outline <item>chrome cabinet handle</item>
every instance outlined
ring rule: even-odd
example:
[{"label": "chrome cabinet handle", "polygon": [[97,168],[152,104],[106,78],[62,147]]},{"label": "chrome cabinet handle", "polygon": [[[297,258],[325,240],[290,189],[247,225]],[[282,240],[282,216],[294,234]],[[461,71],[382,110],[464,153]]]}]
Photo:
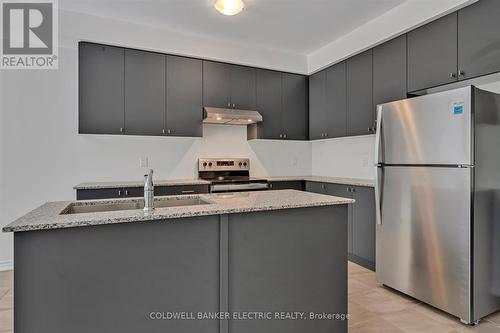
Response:
[{"label": "chrome cabinet handle", "polygon": [[229,103],[228,102],[227,107],[231,107],[231,104]]},{"label": "chrome cabinet handle", "polygon": [[232,107],[235,108],[235,104],[233,102]]},{"label": "chrome cabinet handle", "polygon": [[192,194],[196,192],[193,190],[182,190],[181,193],[184,194]]},{"label": "chrome cabinet handle", "polygon": [[286,138],[288,136],[285,134],[283,134],[283,138]]},{"label": "chrome cabinet handle", "polygon": [[465,76],[465,71],[463,70],[461,70],[458,72],[459,76]]},{"label": "chrome cabinet handle", "polygon": [[122,190],[118,190],[118,196],[122,196],[123,195],[123,191]]},{"label": "chrome cabinet handle", "polygon": [[171,130],[169,128],[167,131],[167,134],[171,134]]},{"label": "chrome cabinet handle", "polygon": [[120,127],[120,132],[123,133],[124,131],[123,127]]},{"label": "chrome cabinet handle", "polygon": [[162,129],[162,134],[165,134],[166,132],[166,130],[164,129]]},{"label": "chrome cabinet handle", "polygon": [[127,190],[125,190],[125,195],[128,196],[129,196],[130,192]]},{"label": "chrome cabinet handle", "polygon": [[456,78],[456,73],[452,72],[451,74],[450,72],[450,76],[449,74],[450,78]]},{"label": "chrome cabinet handle", "polygon": [[281,134],[278,136],[281,138],[284,136]]}]

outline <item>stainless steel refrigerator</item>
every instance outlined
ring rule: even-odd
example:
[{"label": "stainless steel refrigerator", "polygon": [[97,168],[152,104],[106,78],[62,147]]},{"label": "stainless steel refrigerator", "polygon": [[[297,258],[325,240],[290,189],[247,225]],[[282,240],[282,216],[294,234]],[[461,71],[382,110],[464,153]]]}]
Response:
[{"label": "stainless steel refrigerator", "polygon": [[500,95],[469,87],[379,105],[377,115],[376,156],[376,211],[377,216],[376,253],[376,274],[379,282],[400,291],[460,318],[464,323],[471,324],[500,308],[499,286],[500,234]]}]

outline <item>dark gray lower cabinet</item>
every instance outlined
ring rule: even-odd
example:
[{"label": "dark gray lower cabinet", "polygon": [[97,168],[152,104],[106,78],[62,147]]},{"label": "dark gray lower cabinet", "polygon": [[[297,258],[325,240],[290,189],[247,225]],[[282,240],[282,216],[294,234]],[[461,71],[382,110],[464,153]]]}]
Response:
[{"label": "dark gray lower cabinet", "polygon": [[126,49],[125,54],[125,124],[124,130],[125,134],[138,135],[148,135],[157,136],[162,134],[164,128],[165,116],[165,56],[157,53]]},{"label": "dark gray lower cabinet", "polygon": [[202,60],[167,55],[166,59],[166,129],[165,134],[175,136],[202,137],[203,90],[202,77]]},{"label": "dark gray lower cabinet", "polygon": [[123,48],[87,43],[79,43],[79,50],[79,133],[88,134],[121,134],[124,126],[124,55],[125,51]]},{"label": "dark gray lower cabinet", "polygon": [[[311,208],[229,215],[229,248],[228,301],[230,312],[262,311],[267,312],[290,312],[299,311],[308,313],[345,313],[347,300],[347,274],[346,227],[347,211],[345,206]],[[347,332],[347,320],[277,320],[229,320],[229,332],[240,333],[266,333]]]},{"label": "dark gray lower cabinet", "polygon": [[349,206],[348,233],[348,255],[350,260],[371,270],[375,270],[375,239],[376,235],[375,230],[375,204],[374,189],[369,187],[356,186],[337,184],[314,182],[306,181],[306,191],[322,194],[351,198],[356,199],[355,203]]},{"label": "dark gray lower cabinet", "polygon": [[269,182],[269,189],[274,190],[278,190],[291,189],[298,190],[302,191],[305,190],[305,185],[304,181],[297,180],[299,181],[279,181]]},{"label": "dark gray lower cabinet", "polygon": [[[76,194],[78,200],[110,199],[111,198],[141,197],[144,195],[144,191],[143,187],[129,187],[125,188],[110,188],[88,189],[77,189]],[[180,185],[178,186],[155,186],[154,193],[157,196],[191,194],[200,194],[209,192],[209,185]]]}]

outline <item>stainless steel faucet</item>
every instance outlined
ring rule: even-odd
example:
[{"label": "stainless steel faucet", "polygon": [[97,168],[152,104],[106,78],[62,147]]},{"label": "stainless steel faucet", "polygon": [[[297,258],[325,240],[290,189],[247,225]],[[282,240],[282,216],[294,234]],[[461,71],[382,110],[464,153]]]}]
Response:
[{"label": "stainless steel faucet", "polygon": [[144,175],[145,182],[144,185],[144,212],[148,213],[154,211],[154,194],[153,175],[153,171],[154,170],[150,169],[148,174]]}]

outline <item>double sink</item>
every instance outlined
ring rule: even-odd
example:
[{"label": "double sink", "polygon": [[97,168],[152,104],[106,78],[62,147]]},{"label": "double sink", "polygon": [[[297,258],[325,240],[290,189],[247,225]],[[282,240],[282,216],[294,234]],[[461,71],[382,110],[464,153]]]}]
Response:
[{"label": "double sink", "polygon": [[[93,203],[85,202],[75,202],[68,205],[61,213],[61,215],[70,214],[79,214],[116,211],[139,210],[144,209],[144,200],[135,200],[131,201],[125,201],[105,202],[107,201]],[[194,197],[176,197],[157,199],[154,202],[154,208],[160,208],[191,206],[206,205],[215,203],[199,196]]]}]

